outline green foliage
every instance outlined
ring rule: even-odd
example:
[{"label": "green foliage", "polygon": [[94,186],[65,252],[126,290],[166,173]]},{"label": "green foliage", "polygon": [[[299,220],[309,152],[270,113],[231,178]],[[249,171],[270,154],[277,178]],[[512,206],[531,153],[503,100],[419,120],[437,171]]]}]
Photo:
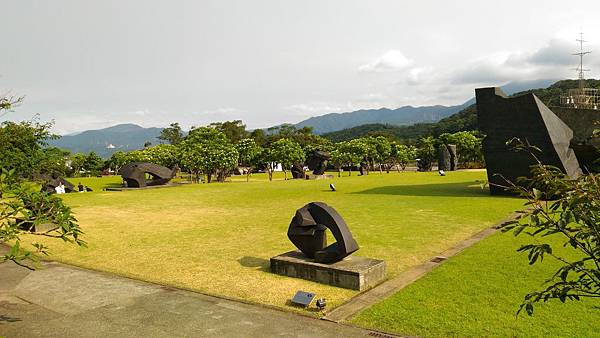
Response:
[{"label": "green foliage", "polygon": [[281,138],[273,143],[270,148],[270,152],[269,155],[271,162],[276,162],[281,163],[284,174],[287,180],[287,170],[290,169],[293,164],[297,162],[303,162],[305,158],[305,153],[301,146],[293,140],[285,138]]},{"label": "green foliage", "polygon": [[234,120],[232,121],[218,122],[209,124],[209,127],[213,128],[223,133],[231,143],[235,144],[248,136],[248,132],[246,131],[246,127],[241,120]]},{"label": "green foliage", "polygon": [[[22,266],[32,269],[28,262],[35,263],[39,262],[36,254],[48,254],[48,247],[43,244],[37,243],[32,244],[35,250],[31,251],[21,246],[21,237],[25,233],[37,236],[56,238],[84,247],[86,243],[79,237],[83,234],[69,207],[65,205],[60,197],[32,190],[30,185],[21,183],[15,173],[15,169],[1,169],[0,178],[0,226],[0,242],[13,243],[8,253],[0,257],[0,263],[10,261]],[[32,231],[47,223],[51,225],[48,230],[41,232]]]},{"label": "green foliage", "polygon": [[40,155],[38,165],[38,169],[40,173],[45,173],[50,175],[55,174],[62,176],[66,176],[69,172],[69,168],[68,163],[70,152],[56,147],[45,147],[40,150]]},{"label": "green foliage", "polygon": [[255,140],[251,138],[246,138],[241,140],[236,144],[236,148],[238,152],[238,165],[245,168],[248,181],[253,168],[260,164],[259,157],[264,149],[258,145],[257,145]]},{"label": "green foliage", "polygon": [[210,183],[214,174],[219,182],[223,182],[232,169],[235,168],[238,162],[238,152],[228,139],[225,134],[213,128],[207,127],[199,127],[191,130],[189,133],[179,145],[180,160],[184,167],[189,170],[198,177],[199,173],[204,173],[207,177],[207,182]]},{"label": "green foliage", "polygon": [[[562,302],[589,297],[593,298],[600,297],[600,176],[593,174],[583,175],[576,179],[571,179],[558,168],[552,166],[544,165],[538,160],[536,165],[532,166],[532,179],[521,178],[518,183],[508,182],[511,191],[526,199],[528,208],[523,211],[521,220],[512,222],[504,228],[504,231],[514,231],[515,236],[525,233],[533,238],[535,242],[521,247],[517,251],[528,253],[529,264],[540,262],[547,256],[551,257],[561,263],[561,267],[548,279],[546,288],[527,294],[518,312],[525,310],[529,315],[533,314],[535,303],[558,299]],[[564,246],[578,253],[570,257],[558,253],[546,239],[551,235],[558,235],[564,239]],[[535,159],[535,149],[515,139],[515,149],[529,151]]]},{"label": "green foliage", "polygon": [[123,154],[125,155],[124,161],[121,165],[133,162],[149,162],[171,168],[178,165],[178,159],[177,146],[170,144],[161,144],[153,146],[141,150],[137,150],[127,153],[122,153],[117,155],[118,152],[114,154],[109,161],[111,164],[113,159],[118,163],[122,160]]},{"label": "green foliage", "polygon": [[391,146],[390,153],[388,161],[392,163],[391,164],[396,166],[398,171],[401,169],[404,170],[410,161],[414,161],[416,158],[416,148],[412,146],[409,146],[395,142],[391,142]]},{"label": "green foliage", "polygon": [[338,176],[342,175],[340,171],[343,166],[349,168],[349,176],[351,175],[352,169],[355,165],[358,165],[364,156],[364,148],[363,150],[362,145],[357,142],[347,141],[335,144],[334,148],[332,149],[330,153],[332,157],[331,161],[334,166],[338,169]]},{"label": "green foliage", "polygon": [[179,143],[183,140],[184,136],[184,134],[181,127],[180,127],[179,123],[175,122],[176,123],[171,123],[169,127],[163,129],[158,137],[159,140],[165,141],[172,145],[175,145]]},{"label": "green foliage", "polygon": [[470,163],[476,162],[480,164],[484,162],[483,158],[482,137],[478,137],[478,132],[474,131],[461,131],[452,134],[446,133],[440,135],[439,138],[440,143],[445,144],[452,144],[456,145],[457,149],[458,161],[459,167],[468,168]]},{"label": "green foliage", "polygon": [[7,121],[0,123],[0,167],[4,167],[8,170],[15,169],[15,173],[20,177],[25,177],[30,178],[41,171],[42,167],[49,164],[43,162],[45,155],[50,154],[43,151],[43,147],[47,145],[46,141],[50,139],[54,139],[58,137],[50,132],[53,123],[40,123],[34,120],[33,121],[13,122]]},{"label": "green foliage", "polygon": [[86,155],[83,165],[84,170],[88,171],[89,172],[93,175],[97,175],[101,171],[104,164],[104,162],[100,156],[98,156],[95,152],[91,152]]}]

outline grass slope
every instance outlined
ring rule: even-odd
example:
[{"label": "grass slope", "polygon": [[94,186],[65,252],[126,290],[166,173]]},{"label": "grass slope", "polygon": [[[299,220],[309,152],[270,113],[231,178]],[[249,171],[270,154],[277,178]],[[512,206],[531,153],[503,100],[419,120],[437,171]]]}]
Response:
[{"label": "grass slope", "polygon": [[[520,244],[531,243],[529,236],[515,238],[511,233],[503,234],[499,233],[481,242],[454,257],[421,279],[387,299],[362,312],[352,320],[355,324],[403,334],[427,337],[589,337],[598,336],[600,325],[598,321],[600,301],[589,299],[579,302],[561,304],[558,300],[537,306],[533,318],[523,314],[516,318],[515,314],[525,294],[541,288],[543,282],[555,272],[558,264],[549,257],[540,265],[528,266],[526,254],[515,253]],[[554,247],[555,251],[561,248],[559,241]]]},{"label": "grass slope", "polygon": [[[254,175],[251,182],[245,182],[245,177],[236,177],[230,183],[192,184],[168,188],[121,192],[99,191],[102,186],[119,182],[119,177],[78,179],[73,180],[94,187],[95,191],[91,193],[65,195],[64,199],[75,211],[89,244],[89,248],[80,248],[49,241],[53,259],[81,266],[214,294],[283,307],[297,290],[308,290],[327,298],[330,306],[336,306],[354,296],[357,292],[302,280],[275,275],[269,272],[269,257],[294,249],[286,235],[288,225],[296,209],[311,201],[323,201],[337,209],[349,225],[361,248],[356,254],[386,260],[389,278],[424,261],[504,217],[521,205],[522,201],[512,198],[489,196],[475,181],[485,179],[485,171],[450,172],[445,178],[433,173],[396,173],[336,178],[332,181],[278,180],[269,183],[263,175]],[[330,192],[328,186],[330,182],[336,183],[338,192]]]}]

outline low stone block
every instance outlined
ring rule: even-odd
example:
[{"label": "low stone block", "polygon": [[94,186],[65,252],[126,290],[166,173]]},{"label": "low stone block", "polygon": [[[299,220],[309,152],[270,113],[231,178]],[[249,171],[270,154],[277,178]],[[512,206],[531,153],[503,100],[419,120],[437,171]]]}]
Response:
[{"label": "low stone block", "polygon": [[330,174],[317,175],[313,174],[307,174],[306,177],[306,179],[311,180],[330,179],[333,179],[334,177],[334,175]]},{"label": "low stone block", "polygon": [[270,258],[271,272],[285,276],[304,279],[344,288],[362,291],[370,288],[385,280],[386,266],[384,261],[365,257],[351,256],[347,257],[341,261],[330,264],[315,263],[314,260],[308,258],[298,251],[292,251]]}]

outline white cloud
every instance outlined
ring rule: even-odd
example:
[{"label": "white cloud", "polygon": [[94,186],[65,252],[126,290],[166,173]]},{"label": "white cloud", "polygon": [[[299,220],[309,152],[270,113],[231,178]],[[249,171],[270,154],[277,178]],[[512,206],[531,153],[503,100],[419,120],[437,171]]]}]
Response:
[{"label": "white cloud", "polygon": [[403,55],[403,53],[398,50],[390,50],[385,53],[379,57],[372,61],[366,64],[360,66],[358,69],[361,72],[392,72],[404,70],[413,64],[413,60],[409,59]]}]

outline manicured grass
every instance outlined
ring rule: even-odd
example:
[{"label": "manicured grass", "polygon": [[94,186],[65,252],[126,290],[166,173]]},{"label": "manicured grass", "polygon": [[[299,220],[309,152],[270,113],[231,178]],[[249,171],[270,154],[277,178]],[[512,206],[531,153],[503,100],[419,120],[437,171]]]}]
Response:
[{"label": "manicured grass", "polygon": [[[562,304],[558,300],[536,306],[534,317],[529,317],[524,312],[516,318],[515,314],[525,294],[540,289],[544,281],[551,276],[558,266],[555,260],[549,257],[540,265],[529,266],[526,254],[515,253],[520,244],[532,243],[530,236],[516,237],[509,233],[499,233],[477,244],[451,259],[421,279],[387,299],[362,312],[352,320],[355,324],[403,334],[427,337],[481,337],[485,336],[512,337],[597,337],[600,330],[600,300],[587,300]],[[560,252],[561,244],[555,237],[551,243],[558,243],[552,247]]]},{"label": "manicured grass", "polygon": [[[101,191],[101,186],[121,181],[119,177],[74,179],[73,183],[81,182],[94,188],[92,193],[64,195],[65,201],[72,206],[89,242],[89,248],[79,248],[48,240],[54,259],[68,263],[160,283],[183,287],[207,293],[289,308],[286,303],[298,289],[310,291],[328,299],[329,307],[338,306],[357,292],[302,280],[275,275],[269,272],[269,258],[295,248],[286,237],[287,228],[296,209],[311,201],[322,201],[337,209],[346,220],[361,248],[356,254],[386,260],[389,278],[426,260],[484,228],[491,225],[522,205],[522,201],[514,198],[492,197],[475,181],[485,179],[485,171],[450,172],[445,178],[433,173],[409,172],[346,177],[329,180],[281,180],[281,173],[274,182],[267,181],[265,175],[252,175],[252,182],[245,182],[245,177],[236,177],[228,183],[190,184],[168,188],[121,192]],[[331,192],[328,186],[332,181],[339,191]]]}]

